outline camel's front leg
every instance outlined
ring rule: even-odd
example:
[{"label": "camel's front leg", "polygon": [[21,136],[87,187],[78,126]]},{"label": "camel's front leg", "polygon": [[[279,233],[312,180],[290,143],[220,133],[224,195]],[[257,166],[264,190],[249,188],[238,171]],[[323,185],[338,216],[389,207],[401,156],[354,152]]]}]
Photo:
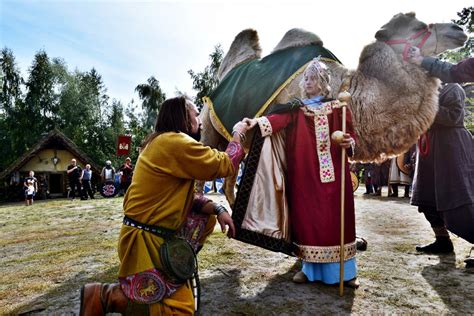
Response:
[{"label": "camel's front leg", "polygon": [[229,204],[231,208],[233,207],[235,200],[235,188],[237,176],[237,173],[233,175],[225,178],[223,186],[224,190],[224,193]]},{"label": "camel's front leg", "polygon": [[[225,140],[215,129],[212,124],[210,116],[210,110],[208,106],[204,105],[200,114],[201,126],[201,137],[200,141],[205,145],[214,148],[222,150],[219,145],[223,142],[225,142]],[[205,181],[200,181],[196,181],[195,187],[196,193],[203,194],[204,190]]]}]

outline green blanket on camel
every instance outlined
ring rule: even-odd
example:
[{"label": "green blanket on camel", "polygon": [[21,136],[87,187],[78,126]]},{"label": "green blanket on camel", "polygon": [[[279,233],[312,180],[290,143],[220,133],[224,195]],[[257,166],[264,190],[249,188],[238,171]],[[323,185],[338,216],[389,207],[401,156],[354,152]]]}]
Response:
[{"label": "green blanket on camel", "polygon": [[307,63],[318,56],[341,63],[330,51],[319,45],[310,45],[302,47],[293,47],[278,51],[259,60],[252,60],[238,66],[227,74],[210,96],[204,98],[204,102],[209,106],[211,113],[217,120],[219,124],[219,133],[229,139],[231,138],[231,132],[233,125],[244,117],[255,117],[261,115],[278,94],[295,77],[303,71]]}]

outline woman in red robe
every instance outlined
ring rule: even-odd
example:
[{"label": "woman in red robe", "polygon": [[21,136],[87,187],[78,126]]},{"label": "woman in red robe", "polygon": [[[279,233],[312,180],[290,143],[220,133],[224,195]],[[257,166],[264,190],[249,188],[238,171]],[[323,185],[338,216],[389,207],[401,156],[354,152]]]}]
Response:
[{"label": "woman in red robe", "polygon": [[[292,234],[292,241],[298,245],[299,255],[303,262],[302,270],[295,275],[293,281],[300,283],[311,281],[321,281],[328,284],[339,283],[340,239],[341,149],[346,148],[349,156],[354,153],[355,137],[350,111],[347,111],[347,132],[340,143],[331,141],[331,134],[337,130],[342,130],[342,112],[338,101],[324,98],[330,93],[329,82],[330,78],[324,65],[315,59],[306,68],[302,85],[308,99],[302,100],[300,107],[289,112],[248,120],[251,126],[258,124],[263,136],[269,136],[282,130],[286,131],[286,144],[285,153],[288,164],[287,176],[290,222]],[[344,281],[351,281],[350,285],[357,286],[355,253],[356,251],[354,202],[348,162],[345,166],[345,200]]]}]

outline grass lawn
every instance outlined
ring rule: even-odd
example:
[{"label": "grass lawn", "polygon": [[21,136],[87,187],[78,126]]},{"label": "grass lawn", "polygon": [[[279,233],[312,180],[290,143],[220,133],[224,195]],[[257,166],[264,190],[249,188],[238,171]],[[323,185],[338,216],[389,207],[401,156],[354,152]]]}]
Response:
[{"label": "grass lawn", "polygon": [[[87,282],[116,282],[118,268],[117,243],[123,215],[122,204],[124,198],[98,199],[85,201],[60,199],[35,202],[33,206],[26,206],[20,202],[0,205],[0,315],[31,313],[42,312],[48,314],[52,311],[67,312],[77,311],[80,287]],[[221,252],[227,239],[224,235],[216,230],[213,234],[209,243],[199,258],[200,269],[206,269],[232,260],[237,254],[229,248]]]},{"label": "grass lawn", "polygon": [[82,284],[90,280],[114,281],[117,274],[118,260],[116,248],[122,215],[122,197],[113,199],[77,200],[73,201],[62,199],[35,202],[34,206],[28,206],[18,203],[0,206],[0,265],[1,269],[0,280],[0,314],[16,314],[34,310],[47,309],[50,304],[57,304],[56,298],[65,292],[75,293]]}]

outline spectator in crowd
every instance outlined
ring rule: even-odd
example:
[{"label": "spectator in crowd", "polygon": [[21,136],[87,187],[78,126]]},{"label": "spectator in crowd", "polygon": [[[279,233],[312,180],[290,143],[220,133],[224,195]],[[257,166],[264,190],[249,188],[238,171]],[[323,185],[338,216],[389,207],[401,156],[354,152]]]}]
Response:
[{"label": "spectator in crowd", "polygon": [[373,163],[374,168],[373,171],[372,184],[374,188],[374,192],[373,195],[376,196],[381,196],[383,186],[387,185],[388,183],[388,177],[390,164],[390,160],[388,160],[382,163]]},{"label": "spectator in crowd", "polygon": [[101,177],[103,182],[108,182],[110,181],[114,182],[115,180],[115,169],[112,165],[111,161],[107,159],[106,163],[101,172]]},{"label": "spectator in crowd", "polygon": [[120,183],[121,185],[122,195],[125,195],[131,183],[133,172],[133,166],[131,162],[131,159],[132,158],[128,157],[125,159],[125,163],[121,166],[119,170],[121,175]]},{"label": "spectator in crowd", "polygon": [[389,192],[388,197],[398,197],[398,186],[403,184],[404,188],[404,197],[409,197],[409,193],[411,184],[412,183],[412,179],[409,175],[404,173],[397,165],[397,157],[391,159],[389,175]]},{"label": "spectator in crowd", "polygon": [[[366,163],[362,166],[364,166],[363,177],[366,189],[366,191],[364,194],[364,195],[368,195],[373,193],[374,192],[374,188],[372,180],[373,180],[374,172],[374,165],[371,163]],[[375,190],[376,192],[376,187]]]},{"label": "spectator in crowd", "polygon": [[78,165],[76,159],[72,158],[74,159],[71,159],[71,163],[67,168],[67,172],[69,181],[70,191],[69,198],[73,200],[75,200],[76,190],[77,189],[78,194],[81,195],[81,188],[80,179],[82,171],[81,167]]},{"label": "spectator in crowd", "polygon": [[94,199],[94,195],[92,189],[91,183],[92,173],[91,166],[90,164],[86,164],[84,169],[82,171],[80,179],[82,184],[83,190],[81,199],[86,200],[88,199],[88,194],[91,199]]}]

